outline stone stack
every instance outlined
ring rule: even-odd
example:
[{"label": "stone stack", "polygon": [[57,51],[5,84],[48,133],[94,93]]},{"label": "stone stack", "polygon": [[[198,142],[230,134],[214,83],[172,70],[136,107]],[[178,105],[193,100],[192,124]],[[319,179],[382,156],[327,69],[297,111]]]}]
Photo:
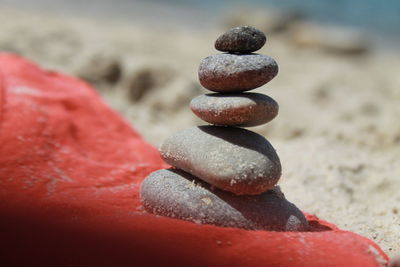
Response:
[{"label": "stone stack", "polygon": [[215,48],[225,53],[210,56],[202,60],[199,69],[199,80],[204,87],[217,93],[202,95],[193,99],[190,105],[191,109],[199,118],[213,125],[200,126],[187,129],[177,133],[165,141],[159,149],[163,159],[174,168],[152,172],[142,183],[141,199],[145,209],[151,213],[201,223],[227,227],[235,227],[253,230],[304,231],[308,228],[307,220],[298,208],[286,200],[277,183],[281,175],[280,160],[271,144],[259,134],[240,128],[264,124],[275,118],[278,112],[278,103],[269,97],[258,93],[242,93],[261,86],[273,79],[278,73],[277,63],[270,57],[252,53],[260,49],[266,42],[266,37],[262,32],[252,27],[245,26],[231,29],[216,39]]}]

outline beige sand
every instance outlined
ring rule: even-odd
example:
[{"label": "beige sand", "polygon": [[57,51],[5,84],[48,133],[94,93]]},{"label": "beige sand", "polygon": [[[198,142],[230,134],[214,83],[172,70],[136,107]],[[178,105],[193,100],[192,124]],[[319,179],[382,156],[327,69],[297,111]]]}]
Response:
[{"label": "beige sand", "polygon": [[[375,241],[391,256],[400,254],[400,84],[400,56],[396,52],[374,51],[361,55],[346,54],[335,48],[320,48],[327,44],[325,38],[313,40],[315,34],[310,30],[299,38],[300,30],[269,34],[267,44],[260,52],[274,57],[279,64],[280,72],[274,80],[256,91],[268,94],[280,104],[280,113],[276,119],[264,126],[251,128],[267,137],[277,150],[283,164],[283,175],[280,184],[288,199],[304,210],[336,224],[340,227],[358,233]],[[197,80],[197,67],[202,58],[217,52],[213,48],[213,42],[223,29],[195,31],[170,29],[165,31],[141,24],[130,25],[115,22],[73,18],[60,18],[2,8],[0,12],[0,49],[19,53],[49,68],[86,78],[98,88],[107,103],[120,112],[148,141],[157,146],[173,132],[201,123],[191,112],[188,106],[191,98],[204,92]],[[300,42],[309,48],[299,47]],[[118,77],[119,69],[122,76]]]}]

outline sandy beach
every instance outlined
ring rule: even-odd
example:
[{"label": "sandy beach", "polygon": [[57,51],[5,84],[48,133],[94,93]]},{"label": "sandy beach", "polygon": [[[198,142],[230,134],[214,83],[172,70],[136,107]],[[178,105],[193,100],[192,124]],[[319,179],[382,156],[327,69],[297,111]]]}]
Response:
[{"label": "sandy beach", "polygon": [[48,69],[59,71],[82,78],[95,86],[106,102],[123,116],[151,144],[158,146],[171,134],[185,128],[203,124],[188,108],[191,98],[206,92],[197,81],[197,68],[201,59],[217,52],[213,47],[216,37],[226,29],[235,24],[242,23],[252,24],[266,31],[268,41],[260,53],[273,57],[279,64],[279,74],[273,81],[255,91],[269,95],[280,104],[279,117],[266,125],[248,129],[261,133],[272,143],[281,159],[284,174],[279,183],[288,200],[296,204],[300,209],[336,224],[341,228],[358,233],[376,242],[391,257],[400,254],[400,141],[400,77],[398,73],[400,66],[400,50],[378,48],[372,36],[359,37],[355,34],[336,29],[324,28],[299,20],[294,16],[288,16],[283,20],[266,19],[257,14],[241,17],[233,14],[214,21],[215,27],[198,27],[194,24],[186,27],[174,27],[175,22],[171,21],[161,27],[149,25],[146,20],[129,23],[123,20],[108,18],[54,15],[47,13],[4,7],[0,9],[0,50],[17,53],[34,61]]}]

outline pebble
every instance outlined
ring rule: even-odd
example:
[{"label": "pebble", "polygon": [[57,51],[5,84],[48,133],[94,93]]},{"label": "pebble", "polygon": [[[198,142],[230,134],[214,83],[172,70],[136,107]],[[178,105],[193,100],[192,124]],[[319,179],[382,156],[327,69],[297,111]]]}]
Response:
[{"label": "pebble", "polygon": [[212,91],[229,93],[232,92],[241,92],[251,90],[266,84],[276,76],[278,72],[278,66],[274,59],[265,55],[255,54],[225,54],[220,54],[212,55],[203,59],[200,64],[198,74],[200,83],[206,88]]},{"label": "pebble", "polygon": [[288,231],[308,231],[308,222],[302,213],[296,206],[285,199],[284,195],[280,191],[278,186],[260,195],[254,196],[237,196],[231,193],[219,190],[205,183],[193,176],[180,170],[172,169],[165,169],[151,173],[143,182],[141,188],[141,200],[145,208],[148,212],[160,215],[189,221],[201,224],[210,224],[223,227],[233,227],[251,230]]},{"label": "pebble", "polygon": [[249,26],[243,26],[239,27],[233,28],[223,34],[216,40],[215,44],[215,48],[220,51],[227,52],[250,53],[258,50],[262,48],[266,41],[266,37],[263,32],[253,27]]},{"label": "pebble", "polygon": [[161,155],[167,163],[177,168],[184,170],[216,187],[233,193],[237,195],[255,195],[266,191],[274,186],[278,181],[281,175],[281,166],[279,158],[271,144],[262,136],[253,132],[244,129],[232,127],[212,126],[199,126],[183,130],[170,137],[164,142],[160,148]]},{"label": "pebble", "polygon": [[248,127],[265,124],[273,119],[277,116],[279,107],[277,102],[270,97],[262,94],[256,93],[224,94],[217,93],[211,94],[201,95],[193,99],[190,104],[191,110],[201,119],[211,124],[231,126]]}]

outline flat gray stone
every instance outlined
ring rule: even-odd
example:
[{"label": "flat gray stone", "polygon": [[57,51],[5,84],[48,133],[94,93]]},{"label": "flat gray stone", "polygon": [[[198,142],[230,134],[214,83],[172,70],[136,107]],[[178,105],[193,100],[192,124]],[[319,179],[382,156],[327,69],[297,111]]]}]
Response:
[{"label": "flat gray stone", "polygon": [[239,92],[251,90],[266,84],[276,76],[278,72],[278,66],[274,59],[265,55],[255,54],[218,54],[207,57],[201,61],[198,72],[199,80],[202,86],[212,91],[227,93],[228,92]]},{"label": "flat gray stone", "polygon": [[262,48],[266,41],[266,37],[264,33],[257,29],[253,27],[249,26],[242,26],[240,27],[233,28],[227,31],[218,38],[215,43],[215,48],[220,51],[227,52],[250,53],[258,50]]},{"label": "flat gray stone", "polygon": [[149,212],[155,214],[189,221],[201,224],[210,224],[225,227],[234,227],[252,230],[289,231],[306,231],[308,228],[308,222],[302,213],[296,206],[285,199],[284,195],[280,191],[278,186],[260,195],[254,196],[237,196],[231,193],[219,190],[214,188],[191,175],[180,170],[172,169],[167,170],[161,170],[151,173],[143,182],[141,186],[141,200],[145,209]]},{"label": "flat gray stone", "polygon": [[191,111],[201,119],[209,123],[217,125],[248,127],[265,124],[273,119],[277,116],[279,107],[277,102],[270,97],[259,93],[250,93],[228,94],[215,93],[211,94],[201,95],[193,99],[190,104]]},{"label": "flat gray stone", "polygon": [[160,148],[161,157],[169,164],[183,170],[201,179],[214,186],[226,191],[232,192],[238,195],[256,195],[271,189],[278,181],[281,175],[281,168],[280,161],[273,147],[265,138],[258,134],[244,129],[232,127],[212,126],[200,126],[186,129],[177,133],[166,140]]}]

